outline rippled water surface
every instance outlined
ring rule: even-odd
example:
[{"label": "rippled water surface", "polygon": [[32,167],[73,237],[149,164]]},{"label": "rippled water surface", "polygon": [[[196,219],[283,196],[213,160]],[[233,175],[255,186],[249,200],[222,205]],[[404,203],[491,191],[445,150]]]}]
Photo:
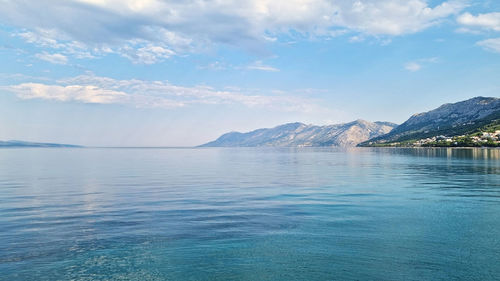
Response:
[{"label": "rippled water surface", "polygon": [[498,280],[500,273],[500,150],[472,149],[354,149],[345,151],[329,149],[41,149],[0,149],[0,280]]}]

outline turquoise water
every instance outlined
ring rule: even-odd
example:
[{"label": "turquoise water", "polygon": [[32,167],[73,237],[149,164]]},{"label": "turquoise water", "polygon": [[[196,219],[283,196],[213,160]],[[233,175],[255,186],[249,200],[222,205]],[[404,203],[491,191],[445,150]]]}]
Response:
[{"label": "turquoise water", "polygon": [[332,149],[36,149],[0,149],[0,280],[498,280],[500,273],[500,150],[467,149],[354,149],[345,151]]}]

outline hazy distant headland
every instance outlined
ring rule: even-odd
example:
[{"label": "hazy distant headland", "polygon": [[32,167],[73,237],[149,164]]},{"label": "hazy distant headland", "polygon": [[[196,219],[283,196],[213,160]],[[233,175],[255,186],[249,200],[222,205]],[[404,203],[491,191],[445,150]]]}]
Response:
[{"label": "hazy distant headland", "polygon": [[7,141],[0,141],[0,147],[43,147],[64,148],[72,148],[83,147],[83,146],[67,144],[49,143],[30,142],[15,140],[11,140]]},{"label": "hazy distant headland", "polygon": [[493,97],[476,97],[461,102],[446,104],[428,112],[416,114],[400,125],[389,122],[371,122],[363,120],[358,120],[348,123],[334,125],[320,126],[308,125],[300,123],[289,123],[272,128],[260,129],[245,133],[231,132],[223,135],[214,141],[201,145],[203,147],[249,147],[272,146],[297,147],[323,147],[384,146],[441,146],[482,147],[480,146],[500,147],[500,99]]}]

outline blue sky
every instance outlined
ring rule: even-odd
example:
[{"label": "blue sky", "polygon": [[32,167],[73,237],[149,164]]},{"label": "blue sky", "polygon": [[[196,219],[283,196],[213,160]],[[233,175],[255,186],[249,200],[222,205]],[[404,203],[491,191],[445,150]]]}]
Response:
[{"label": "blue sky", "polygon": [[244,131],[296,121],[320,125],[347,122],[360,118],[372,121],[404,122],[411,114],[432,109],[444,103],[458,101],[477,96],[500,96],[500,1],[352,0],[218,0],[202,1],[120,0],[28,1],[0,0],[0,140],[16,139],[89,145],[160,146],[191,146],[209,141],[228,131]]}]

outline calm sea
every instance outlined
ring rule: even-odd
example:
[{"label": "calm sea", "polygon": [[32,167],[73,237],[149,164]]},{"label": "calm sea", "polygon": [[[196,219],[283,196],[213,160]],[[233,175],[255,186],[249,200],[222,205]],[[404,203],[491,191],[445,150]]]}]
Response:
[{"label": "calm sea", "polygon": [[270,149],[243,148],[231,149],[60,149],[33,148],[29,149],[0,149],[0,280],[326,280],[500,280],[500,150],[474,149]]}]

